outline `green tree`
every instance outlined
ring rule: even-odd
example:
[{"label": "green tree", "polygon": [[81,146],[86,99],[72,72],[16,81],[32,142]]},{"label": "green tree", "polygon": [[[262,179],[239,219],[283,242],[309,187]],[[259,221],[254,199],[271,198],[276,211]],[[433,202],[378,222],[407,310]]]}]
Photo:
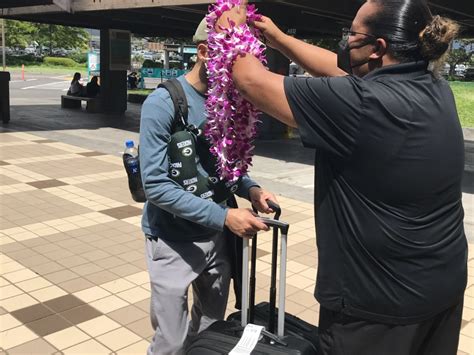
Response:
[{"label": "green tree", "polygon": [[474,44],[474,40],[461,39],[457,42],[459,42],[459,47],[455,49],[452,49],[446,61],[450,65],[449,75],[452,76],[455,74],[455,69],[456,65],[461,64],[467,64],[471,63],[473,56],[472,50],[467,49]]},{"label": "green tree", "polygon": [[49,47],[51,54],[53,48],[78,49],[86,49],[88,41],[89,35],[87,31],[81,28],[71,27],[58,25],[42,24],[35,24],[38,30],[35,34],[34,39],[41,47]]},{"label": "green tree", "polygon": [[288,28],[286,31],[287,34],[300,39],[307,43],[326,49],[333,52],[337,51],[338,44],[342,38],[340,36],[327,34],[321,34],[317,37],[307,37],[305,38],[298,36],[298,31],[294,28]]},{"label": "green tree", "polygon": [[318,39],[311,39],[307,41],[309,43],[317,46],[323,48],[327,49],[333,52],[337,52],[337,46],[340,41],[340,38],[322,38]]},{"label": "green tree", "polygon": [[6,20],[6,45],[10,47],[17,47],[24,48],[36,41],[42,47],[58,48],[73,49],[86,49],[89,37],[89,35],[87,31],[81,28],[72,27],[57,25],[42,24],[12,20]]},{"label": "green tree", "polygon": [[20,21],[12,20],[5,20],[5,36],[6,46],[11,47],[15,47],[24,48],[28,46],[32,41],[32,39],[38,31],[38,28],[32,23]]}]

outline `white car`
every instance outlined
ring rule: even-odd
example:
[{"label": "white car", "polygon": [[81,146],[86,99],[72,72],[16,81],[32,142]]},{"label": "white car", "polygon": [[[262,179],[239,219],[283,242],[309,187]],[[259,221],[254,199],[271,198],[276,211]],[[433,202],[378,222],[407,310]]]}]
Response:
[{"label": "white car", "polygon": [[467,66],[463,64],[459,64],[455,66],[455,74],[462,77],[464,76],[467,69]]},{"label": "white car", "polygon": [[143,58],[146,60],[151,60],[156,61],[159,57],[160,56],[156,53],[152,52],[146,52],[143,54]]},{"label": "white car", "polygon": [[25,48],[25,53],[30,54],[35,54],[36,52],[36,48],[31,46]]},{"label": "white car", "polygon": [[450,71],[450,65],[447,63],[445,63],[441,72],[442,75],[447,77],[449,75]]}]

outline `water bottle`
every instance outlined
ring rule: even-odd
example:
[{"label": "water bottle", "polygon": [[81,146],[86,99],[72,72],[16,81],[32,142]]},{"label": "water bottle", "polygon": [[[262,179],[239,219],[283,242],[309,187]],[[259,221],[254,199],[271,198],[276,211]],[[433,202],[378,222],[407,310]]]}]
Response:
[{"label": "water bottle", "polygon": [[141,177],[139,161],[139,154],[138,150],[135,146],[133,141],[130,140],[125,142],[126,148],[123,154],[123,160],[126,171],[128,176],[129,188],[132,195],[133,200],[137,202],[145,202],[146,200],[145,194],[143,188]]}]

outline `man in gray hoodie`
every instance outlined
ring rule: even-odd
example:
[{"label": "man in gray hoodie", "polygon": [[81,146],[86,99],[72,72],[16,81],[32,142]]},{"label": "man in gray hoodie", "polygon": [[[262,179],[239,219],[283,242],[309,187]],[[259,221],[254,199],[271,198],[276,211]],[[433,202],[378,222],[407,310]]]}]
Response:
[{"label": "man in gray hoodie", "polygon": [[[145,102],[142,109],[140,135],[140,161],[143,184],[147,198],[142,219],[142,228],[146,236],[146,255],[151,284],[151,320],[155,333],[147,354],[164,355],[181,354],[187,338],[200,332],[217,320],[223,319],[227,303],[231,273],[230,261],[227,253],[225,227],[240,237],[247,238],[262,230],[269,229],[248,209],[230,209],[224,204],[219,204],[196,196],[188,192],[169,177],[168,142],[173,132],[172,127],[175,115],[173,103],[168,92],[161,88],[154,91]],[[193,39],[197,46],[197,62],[192,71],[178,79],[184,90],[188,103],[188,123],[198,127],[206,120],[205,105],[207,86],[207,42],[206,23],[203,19]],[[260,212],[267,213],[272,212],[265,200],[277,201],[273,195],[263,190],[248,176],[244,176],[236,194],[251,201]],[[190,320],[188,316],[188,287],[193,285],[193,303]]]}]

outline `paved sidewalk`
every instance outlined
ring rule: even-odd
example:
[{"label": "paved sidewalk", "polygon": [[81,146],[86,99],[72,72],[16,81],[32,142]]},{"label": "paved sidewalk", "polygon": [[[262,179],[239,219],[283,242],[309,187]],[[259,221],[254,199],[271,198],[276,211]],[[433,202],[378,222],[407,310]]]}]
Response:
[{"label": "paved sidewalk", "polygon": [[[127,115],[121,118],[54,109],[50,106],[38,107],[15,106],[12,124],[0,130],[0,191],[1,201],[0,232],[0,353],[69,354],[144,354],[152,333],[148,318],[149,298],[149,285],[143,253],[144,247],[143,236],[139,228],[141,207],[130,199],[119,152],[125,139],[137,137],[137,108],[133,107]],[[290,223],[287,311],[313,323],[317,323],[319,306],[312,296],[317,264],[312,198],[312,155],[293,141],[285,144],[266,142],[259,144],[252,176],[280,195],[279,199],[284,211],[282,218]],[[470,275],[465,300],[459,354],[474,354],[474,244],[470,243],[469,269]],[[257,301],[266,299],[269,281],[271,237],[267,232],[260,238],[258,264]],[[473,195],[464,194],[466,215],[469,220],[474,214]],[[234,299],[230,299],[227,312],[232,312]]]}]

